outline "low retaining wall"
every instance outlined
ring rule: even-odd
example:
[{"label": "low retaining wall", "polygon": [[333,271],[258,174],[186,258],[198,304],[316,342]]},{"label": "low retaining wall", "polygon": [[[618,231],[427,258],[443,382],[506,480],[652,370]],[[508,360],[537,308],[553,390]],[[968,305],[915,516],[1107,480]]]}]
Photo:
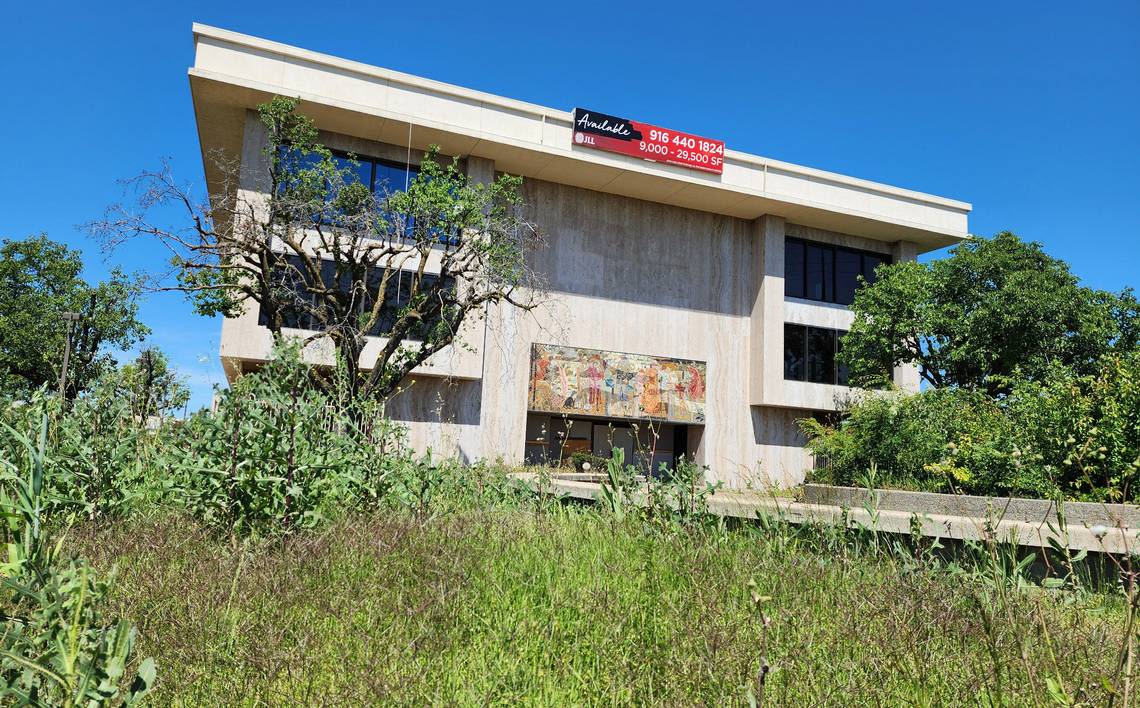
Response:
[{"label": "low retaining wall", "polygon": [[[778,517],[790,523],[837,524],[889,533],[910,535],[916,532],[928,537],[961,540],[981,540],[990,538],[1023,546],[1042,548],[1060,544],[1070,548],[1115,554],[1130,553],[1140,549],[1140,524],[1107,524],[1105,520],[1131,520],[1137,516],[1120,516],[1121,511],[1136,515],[1135,507],[1120,505],[1088,504],[1084,507],[1096,507],[1101,515],[1085,515],[1078,523],[1070,511],[1072,504],[1065,504],[1067,527],[1064,532],[1043,517],[1050,513],[1051,504],[1040,500],[1016,500],[1033,503],[1027,506],[1007,504],[1002,518],[1000,500],[924,493],[884,491],[878,494],[878,502],[912,508],[896,509],[882,506],[868,510],[866,490],[808,484],[804,494],[827,495],[833,502],[799,501],[742,490],[719,490],[708,499],[708,510],[715,515],[753,520],[762,515]],[[538,491],[563,497],[593,502],[599,498],[600,486],[597,482],[554,478],[544,481],[534,474],[522,473],[514,476]],[[967,503],[979,499],[983,502],[980,515],[955,511],[936,504]],[[1036,519],[1014,518],[1010,512],[1019,508],[1024,515],[1042,514]],[[643,495],[636,495],[635,503],[644,504]],[[1109,511],[1120,507],[1115,515]]]},{"label": "low retaining wall", "polygon": [[[1055,501],[1012,497],[1000,498],[893,490],[873,490],[806,483],[803,487],[803,501],[810,504],[827,505],[858,509],[869,506],[875,509],[950,516],[961,516],[985,519],[1057,524],[1057,510]],[[1089,527],[1101,525],[1111,528],[1140,528],[1140,507],[1131,505],[1083,502],[1064,502],[1063,509],[1067,525]]]}]

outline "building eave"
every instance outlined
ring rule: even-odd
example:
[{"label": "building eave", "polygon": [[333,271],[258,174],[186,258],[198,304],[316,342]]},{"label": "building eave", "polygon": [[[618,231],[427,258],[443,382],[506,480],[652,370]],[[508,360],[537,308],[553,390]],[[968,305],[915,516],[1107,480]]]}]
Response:
[{"label": "building eave", "polygon": [[886,241],[910,240],[926,251],[951,245],[968,236],[968,203],[726,149],[724,174],[716,175],[573,146],[571,113],[376,67],[195,23],[196,61],[189,74],[208,186],[212,194],[223,187],[212,155],[240,156],[245,113],[276,94],[300,98],[304,111],[324,130],[423,150],[434,143],[446,154],[478,156],[494,160],[496,169],[513,174],[746,219],[772,214],[805,225]]}]

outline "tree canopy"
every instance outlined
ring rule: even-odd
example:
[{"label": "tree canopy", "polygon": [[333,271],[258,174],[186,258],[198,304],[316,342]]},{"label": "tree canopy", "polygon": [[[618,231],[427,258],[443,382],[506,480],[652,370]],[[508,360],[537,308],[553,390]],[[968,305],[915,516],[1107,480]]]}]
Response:
[{"label": "tree canopy", "polygon": [[139,288],[137,283],[119,270],[114,270],[108,279],[95,285],[88,284],[81,276],[83,264],[80,253],[42,235],[19,240],[5,240],[0,248],[0,387],[9,395],[23,395],[46,384],[53,387],[58,381],[67,327],[63,312],[79,312],[80,320],[73,324],[71,356],[66,396],[73,398],[88,387],[100,374],[115,367],[114,350],[125,350],[140,341],[149,331],[137,318]]},{"label": "tree canopy", "polygon": [[865,385],[881,383],[882,372],[896,365],[917,364],[923,379],[932,385],[977,388],[996,396],[1007,389],[1014,378],[1040,379],[1052,366],[1063,365],[1078,375],[1093,373],[1106,352],[1135,350],[1140,333],[1140,308],[1130,289],[1117,294],[1082,287],[1065,262],[1047,255],[1037,242],[1026,242],[1008,231],[989,238],[973,237],[952,249],[949,257],[928,263],[906,262],[879,267],[875,284],[858,289],[852,306],[856,320],[845,337],[840,357],[850,368],[852,381]]},{"label": "tree canopy", "polygon": [[[225,184],[208,202],[199,202],[164,168],[134,180],[141,193],[137,205],[116,205],[92,228],[111,246],[139,237],[156,240],[170,250],[173,273],[163,287],[186,292],[202,314],[236,315],[252,304],[259,308],[260,322],[276,335],[331,342],[346,376],[334,377],[315,369],[318,381],[353,398],[381,398],[392,393],[413,369],[456,340],[463,325],[490,305],[503,304],[528,310],[537,305],[538,281],[527,265],[527,254],[537,241],[537,230],[522,217],[521,179],[503,174],[486,183],[468,179],[460,159],[443,160],[433,147],[422,160],[417,174],[398,189],[372,189],[359,178],[359,161],[336,154],[320,142],[314,121],[297,112],[297,100],[278,97],[258,108],[267,139],[261,166],[216,162]],[[185,210],[186,222],[172,227],[157,225],[148,217],[154,207],[172,204]],[[239,183],[261,168],[257,189],[238,189]],[[363,357],[368,338],[380,338],[380,344]]]},{"label": "tree canopy", "polygon": [[156,347],[148,347],[141,350],[135,358],[116,369],[106,372],[93,387],[101,395],[126,402],[134,418],[145,423],[149,418],[162,416],[175,412],[189,401],[190,391],[183,379],[171,365],[167,355]]}]

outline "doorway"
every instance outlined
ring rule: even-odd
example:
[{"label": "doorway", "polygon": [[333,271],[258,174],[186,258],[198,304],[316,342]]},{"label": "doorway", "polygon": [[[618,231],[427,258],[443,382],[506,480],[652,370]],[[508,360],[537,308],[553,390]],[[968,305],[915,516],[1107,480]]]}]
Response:
[{"label": "doorway", "polygon": [[632,428],[628,425],[619,425],[600,423],[594,423],[593,430],[592,453],[599,457],[610,459],[613,449],[623,449],[625,464],[635,464],[635,455],[637,448]]}]

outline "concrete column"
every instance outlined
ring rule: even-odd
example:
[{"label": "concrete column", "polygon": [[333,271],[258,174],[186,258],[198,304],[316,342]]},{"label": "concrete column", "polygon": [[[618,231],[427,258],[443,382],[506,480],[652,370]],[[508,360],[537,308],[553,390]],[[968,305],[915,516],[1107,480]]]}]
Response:
[{"label": "concrete column", "polygon": [[[250,214],[233,226],[240,229],[247,220],[265,220],[268,216],[268,199],[271,183],[269,173],[270,163],[266,151],[268,140],[266,129],[254,111],[245,111],[242,146],[236,198],[238,202],[234,210],[236,214]],[[232,383],[246,367],[246,362],[267,360],[268,348],[250,344],[261,339],[266,331],[258,325],[259,305],[251,299],[246,299],[242,306],[242,312],[239,316],[223,318],[220,342],[220,355],[228,381]],[[218,156],[208,155],[206,161],[213,161]],[[222,169],[221,165],[210,165]]]},{"label": "concrete column", "polygon": [[493,160],[485,158],[473,156],[468,156],[465,161],[466,162],[465,171],[469,181],[473,183],[491,184],[494,180],[495,164]]},{"label": "concrete column", "polygon": [[[483,315],[478,345],[482,355],[482,366],[479,425],[480,450],[474,457],[492,460],[498,459],[511,464],[522,464],[525,450],[526,394],[525,371],[520,370],[519,333],[518,314],[513,306],[489,305]],[[489,184],[495,179],[495,164],[493,160],[469,155],[466,159],[466,174],[471,182]]]},{"label": "concrete column", "polygon": [[918,247],[916,243],[905,241],[896,241],[891,246],[891,253],[894,263],[917,260]]},{"label": "concrete column", "polygon": [[[895,383],[904,391],[917,392],[920,387],[920,375],[917,366],[895,366],[893,373]],[[897,241],[892,244],[891,253],[894,264],[898,263],[916,260],[918,251],[917,243],[904,241]]]},{"label": "concrete column", "polygon": [[781,402],[783,395],[783,382],[784,256],[785,221],[783,217],[765,215],[752,222],[752,261],[753,303],[750,324],[749,383],[751,405],[761,405]]}]

